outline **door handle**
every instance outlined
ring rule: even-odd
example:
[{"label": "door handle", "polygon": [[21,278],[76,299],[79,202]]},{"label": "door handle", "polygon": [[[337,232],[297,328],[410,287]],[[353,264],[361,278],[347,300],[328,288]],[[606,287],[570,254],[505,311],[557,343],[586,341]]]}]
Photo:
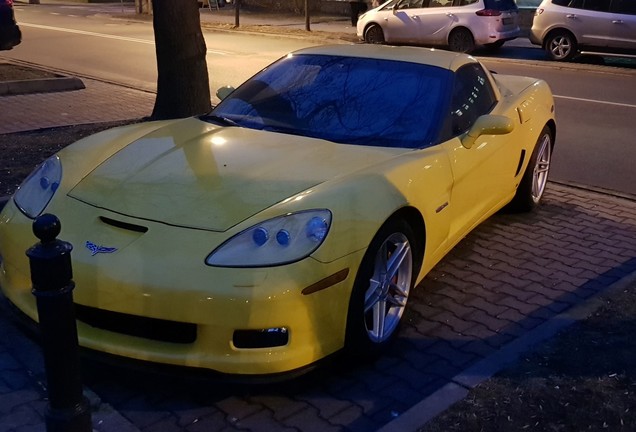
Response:
[{"label": "door handle", "polygon": [[612,20],[612,23],[615,24],[622,24],[625,22],[622,20]]}]

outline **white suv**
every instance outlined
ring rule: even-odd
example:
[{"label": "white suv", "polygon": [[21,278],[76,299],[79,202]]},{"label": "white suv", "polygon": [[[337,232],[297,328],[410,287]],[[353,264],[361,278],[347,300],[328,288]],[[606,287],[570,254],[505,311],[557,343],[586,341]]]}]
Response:
[{"label": "white suv", "polygon": [[357,36],[368,43],[386,43],[447,46],[453,51],[470,52],[478,45],[495,49],[501,47],[505,41],[517,38],[521,34],[518,22],[518,9],[514,0],[390,0],[362,15],[357,22]]},{"label": "white suv", "polygon": [[636,0],[543,0],[536,10],[529,38],[533,44],[541,45],[552,60],[561,61],[569,60],[580,54],[597,54],[607,56],[636,57]]}]

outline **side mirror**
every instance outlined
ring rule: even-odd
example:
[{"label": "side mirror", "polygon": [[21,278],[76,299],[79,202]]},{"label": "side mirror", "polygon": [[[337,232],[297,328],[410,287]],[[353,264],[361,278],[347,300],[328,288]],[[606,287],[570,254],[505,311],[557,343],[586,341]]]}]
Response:
[{"label": "side mirror", "polygon": [[502,135],[510,133],[514,130],[514,124],[512,120],[506,116],[496,115],[484,115],[479,117],[467,133],[461,140],[462,144],[466,149],[470,149],[478,138],[483,135]]},{"label": "side mirror", "polygon": [[220,100],[224,99],[235,90],[235,88],[231,86],[227,86],[221,87],[217,90],[216,95]]}]

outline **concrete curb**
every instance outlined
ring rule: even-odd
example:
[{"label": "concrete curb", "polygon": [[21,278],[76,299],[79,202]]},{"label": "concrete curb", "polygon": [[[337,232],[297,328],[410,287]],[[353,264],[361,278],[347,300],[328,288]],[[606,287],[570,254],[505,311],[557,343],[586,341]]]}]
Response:
[{"label": "concrete curb", "polygon": [[469,391],[519,360],[520,356],[537,348],[542,343],[550,339],[569,326],[590,316],[604,304],[604,298],[615,292],[625,288],[636,281],[636,271],[614,283],[592,298],[552,318],[504,347],[495,353],[478,362],[454,377],[443,387],[425,399],[413,406],[407,411],[394,420],[380,428],[377,432],[397,432],[416,431],[430,421],[467,396]]},{"label": "concrete curb", "polygon": [[22,95],[26,94],[50,92],[56,92],[77,90],[86,88],[81,79],[74,77],[65,77],[38,79],[21,80],[0,82],[0,96]]}]

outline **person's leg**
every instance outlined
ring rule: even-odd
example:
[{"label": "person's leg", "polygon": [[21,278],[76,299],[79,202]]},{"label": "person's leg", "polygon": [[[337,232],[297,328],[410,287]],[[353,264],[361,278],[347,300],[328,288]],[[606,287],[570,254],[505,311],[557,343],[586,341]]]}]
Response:
[{"label": "person's leg", "polygon": [[357,23],[359,11],[359,3],[356,1],[351,1],[349,2],[350,6],[351,18],[351,23],[353,27],[355,27]]}]

